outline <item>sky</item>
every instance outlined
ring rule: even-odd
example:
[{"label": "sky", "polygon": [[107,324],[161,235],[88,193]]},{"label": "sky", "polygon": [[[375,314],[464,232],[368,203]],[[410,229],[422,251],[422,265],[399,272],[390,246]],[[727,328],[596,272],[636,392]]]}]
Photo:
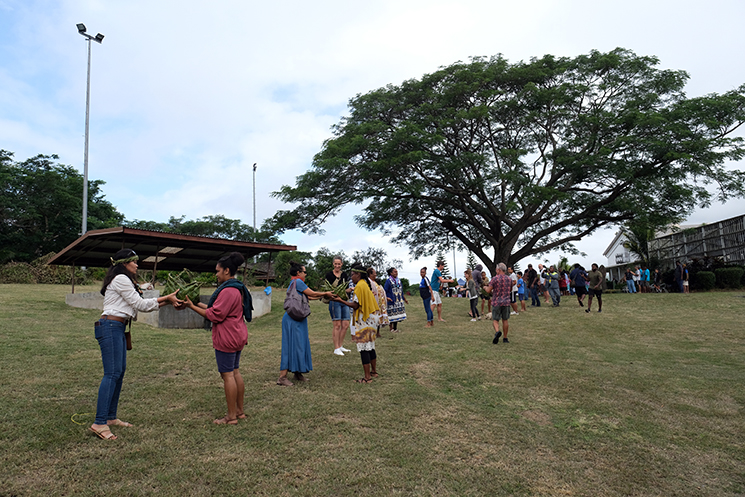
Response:
[{"label": "sky", "polygon": [[[270,195],[305,172],[355,95],[420,76],[469,57],[501,54],[513,63],[545,55],[572,56],[621,47],[660,58],[660,68],[689,72],[688,97],[725,92],[745,83],[745,37],[740,35],[745,6],[743,0],[602,2],[583,0],[506,2],[498,0],[410,0],[355,2],[333,0],[270,2],[243,0],[202,1],[0,0],[0,148],[13,152],[17,161],[40,154],[57,154],[60,162],[83,170],[87,44],[74,25],[84,22],[89,34],[104,33],[103,43],[92,45],[89,166],[89,178],[104,180],[103,193],[128,218],[163,222],[173,215],[194,219],[209,215],[224,215],[258,227],[279,209],[291,209]],[[411,261],[406,248],[393,245],[379,233],[362,230],[354,224],[355,207],[348,207],[325,224],[325,236],[288,232],[281,239],[311,253],[322,247],[348,254],[371,247],[384,248],[392,258],[404,260],[399,275],[414,280],[423,264],[432,268],[435,256]],[[576,244],[587,256],[570,258],[570,262],[605,263],[602,254],[614,237],[615,229],[602,230]],[[741,199],[695,211],[686,224],[712,222],[745,213],[745,202]],[[462,274],[467,254],[449,252],[448,267]],[[254,213],[252,164],[256,163],[256,209]],[[557,262],[561,254],[551,253],[541,259]],[[540,259],[520,261],[521,268]],[[741,162],[727,167],[745,169]]]}]

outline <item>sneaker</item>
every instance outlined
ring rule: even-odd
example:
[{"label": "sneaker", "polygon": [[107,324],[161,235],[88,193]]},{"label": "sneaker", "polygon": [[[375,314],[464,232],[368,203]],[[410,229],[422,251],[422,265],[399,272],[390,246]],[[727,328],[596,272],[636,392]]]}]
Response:
[{"label": "sneaker", "polygon": [[503,343],[509,343],[509,341],[506,336],[504,339],[503,337]]},{"label": "sneaker", "polygon": [[591,311],[589,308],[585,310],[586,313],[590,313]]},{"label": "sneaker", "polygon": [[479,322],[482,318],[482,316],[479,316],[478,319]]},{"label": "sneaker", "polygon": [[518,315],[518,313],[514,311],[510,311],[512,312],[509,314],[514,315]]},{"label": "sneaker", "polygon": [[502,335],[502,333],[503,332],[500,331],[496,332],[492,343],[494,344],[498,344],[499,343],[499,339]]},{"label": "sneaker", "polygon": [[340,347],[340,350],[345,353],[350,352],[350,350],[345,348],[346,347]]},{"label": "sneaker", "polygon": [[602,312],[601,308],[600,310],[599,308],[598,313]]},{"label": "sneaker", "polygon": [[473,318],[469,321],[474,322],[478,321],[477,320],[476,318]]},{"label": "sneaker", "polygon": [[584,305],[582,301],[578,301],[580,306],[580,307],[584,307]]},{"label": "sneaker", "polygon": [[344,356],[344,354],[341,349],[335,349],[333,353],[336,355],[340,356]]}]

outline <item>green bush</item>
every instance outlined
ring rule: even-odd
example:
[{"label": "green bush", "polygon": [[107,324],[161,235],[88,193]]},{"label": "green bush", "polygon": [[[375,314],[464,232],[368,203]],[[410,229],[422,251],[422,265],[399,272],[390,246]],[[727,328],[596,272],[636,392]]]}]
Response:
[{"label": "green bush", "polygon": [[740,267],[729,267],[727,268],[721,268],[715,269],[716,281],[717,287],[722,288],[740,288],[741,284],[741,279],[745,271]]},{"label": "green bush", "polygon": [[695,274],[695,279],[691,283],[695,282],[695,286],[700,289],[704,291],[709,291],[715,287],[716,280],[716,276],[714,272],[706,271],[700,271]]},{"label": "green bush", "polygon": [[[46,264],[54,255],[54,253],[50,253],[29,263],[21,262],[9,262],[0,267],[0,283],[33,284],[71,284],[71,280],[72,270],[70,266],[50,266]],[[87,273],[79,268],[75,268],[75,282],[78,284],[87,284],[92,280]]]},{"label": "green bush", "polygon": [[21,262],[9,262],[0,267],[0,283],[9,284],[27,284],[36,283],[34,274],[32,272],[30,264]]}]

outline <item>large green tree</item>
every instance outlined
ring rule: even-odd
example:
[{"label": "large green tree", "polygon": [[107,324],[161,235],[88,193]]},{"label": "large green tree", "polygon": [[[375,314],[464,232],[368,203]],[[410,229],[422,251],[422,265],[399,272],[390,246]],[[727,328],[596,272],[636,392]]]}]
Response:
[{"label": "large green tree", "polygon": [[[745,85],[723,94],[688,99],[683,91],[688,77],[685,72],[658,69],[658,59],[618,49],[570,58],[546,57],[512,64],[500,56],[454,64],[427,75],[356,96],[349,102],[350,114],[333,128],[334,136],[323,144],[309,171],[298,177],[295,186],[284,186],[274,195],[286,202],[299,204],[291,211],[279,211],[266,225],[278,230],[299,228],[307,232],[319,232],[324,221],[348,204],[363,204],[364,210],[356,219],[360,226],[393,235],[394,242],[407,245],[413,257],[434,254],[446,239],[473,252],[488,268],[500,261],[510,263],[557,248],[573,253],[573,243],[605,226],[622,224],[641,212],[654,212],[660,219],[677,219],[698,206],[744,194],[745,172],[726,168],[728,162],[744,158],[743,139],[731,135],[745,120]],[[712,182],[717,190],[712,194],[705,188]]]},{"label": "large green tree", "polygon": [[[28,262],[50,252],[59,251],[79,237],[82,223],[82,206],[83,176],[73,167],[57,163],[58,155],[38,155],[21,162],[14,161],[12,152],[0,150],[0,183],[2,190],[0,197],[0,263],[12,260]],[[88,229],[97,229],[121,225],[124,217],[111,203],[105,200],[100,187],[105,183],[99,179],[88,182]]]}]

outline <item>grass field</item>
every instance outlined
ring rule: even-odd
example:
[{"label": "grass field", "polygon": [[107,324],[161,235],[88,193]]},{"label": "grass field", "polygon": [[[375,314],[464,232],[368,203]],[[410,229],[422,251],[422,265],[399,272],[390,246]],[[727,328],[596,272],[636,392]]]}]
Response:
[{"label": "grass field", "polygon": [[136,324],[118,414],[136,427],[114,429],[120,439],[109,443],[89,434],[102,370],[98,346],[92,334],[97,311],[70,308],[63,303],[68,286],[0,285],[0,496],[23,495],[448,495],[689,496],[745,494],[745,296],[743,292],[681,295],[606,295],[603,313],[586,314],[568,297],[559,309],[543,306],[510,318],[510,344],[492,345],[491,321],[468,322],[466,299],[444,299],[444,322],[425,330],[421,298],[411,297],[402,331],[392,339],[387,330],[377,344],[379,377],[371,386],[353,383],[363,374],[358,353],[332,356],[331,323],[325,306],[311,302],[310,330],[314,364],[310,382],[290,388],[275,386],[279,364],[283,290],[274,291],[273,312],[249,324],[249,342],[240,366],[246,383],[247,418],[237,426],[215,426],[212,420],[225,414],[224,396],[208,332],[201,330],[162,330]]}]

